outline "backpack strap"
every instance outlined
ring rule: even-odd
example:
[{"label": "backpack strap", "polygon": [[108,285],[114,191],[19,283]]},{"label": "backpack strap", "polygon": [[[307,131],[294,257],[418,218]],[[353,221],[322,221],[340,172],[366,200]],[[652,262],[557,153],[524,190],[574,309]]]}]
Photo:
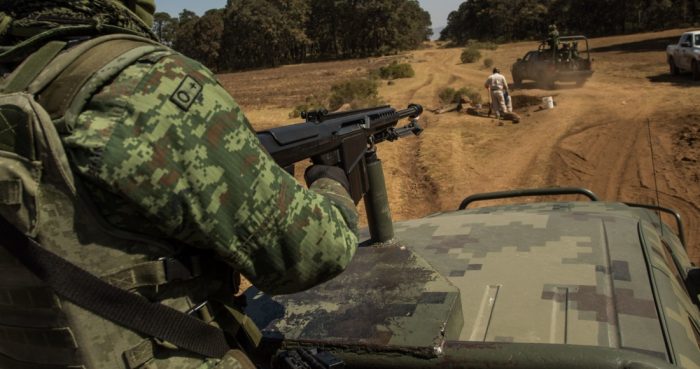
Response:
[{"label": "backpack strap", "polygon": [[149,39],[125,34],[117,34],[98,37],[81,43],[68,50],[55,58],[28,87],[28,92],[36,96],[38,103],[42,105],[61,132],[70,131],[74,122],[84,106],[98,89],[126,68],[138,60],[151,54],[159,52],[163,56],[176,53],[170,49]]},{"label": "backpack strap", "polygon": [[67,43],[62,41],[51,41],[46,44],[37,51],[28,57],[4,82],[0,88],[0,92],[5,93],[11,93],[25,90],[29,85],[63,49]]},{"label": "backpack strap", "polygon": [[3,235],[5,248],[38,277],[52,288],[57,294],[79,306],[111,321],[145,335],[161,339],[188,351],[212,358],[221,358],[231,349],[222,330],[192,316],[159,303],[152,303],[144,297],[113,286],[99,278],[49,251],[34,240],[28,237],[0,217],[0,229]]},{"label": "backpack strap", "polygon": [[[0,215],[0,247],[4,246],[17,259],[63,298],[97,315],[144,335],[161,339],[188,351],[208,357],[222,358],[230,348],[223,331],[192,316],[113,285],[92,274],[40,245],[35,239],[25,234]],[[0,92],[5,94],[10,88],[29,104],[24,109],[42,115],[39,120],[49,143],[62,152],[52,155],[59,166],[69,175],[68,165],[54,125],[77,117],[83,107],[95,92],[124,69],[146,55],[151,59],[175,53],[166,47],[141,37],[119,34],[100,37],[74,45],[63,42],[49,42],[27,58],[9,77]],[[18,202],[16,184],[11,184],[0,190],[0,200],[4,203]],[[136,285],[148,282],[144,279],[162,271],[164,280],[168,278],[168,268],[162,270],[134,272],[142,275],[131,282]],[[39,106],[35,105],[32,95],[38,97]],[[172,278],[179,279],[183,275],[175,273]]]}]

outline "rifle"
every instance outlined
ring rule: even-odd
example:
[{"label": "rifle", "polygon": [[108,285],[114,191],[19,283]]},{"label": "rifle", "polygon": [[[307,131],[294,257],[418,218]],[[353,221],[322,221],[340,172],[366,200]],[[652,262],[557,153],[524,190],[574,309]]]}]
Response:
[{"label": "rifle", "polygon": [[[384,106],[329,114],[324,110],[305,112],[302,116],[305,122],[290,125],[257,132],[257,136],[263,146],[277,163],[293,174],[294,164],[302,160],[311,159],[314,164],[334,165],[343,169],[348,177],[352,199],[356,203],[370,191],[371,200],[365,199],[370,230],[375,240],[386,238],[388,235],[374,237],[373,224],[381,229],[381,222],[387,222],[387,216],[379,213],[389,214],[388,205],[380,162],[376,155],[376,144],[386,141],[394,141],[409,135],[419,135],[423,130],[417,122],[424,108],[416,104],[410,104],[407,109],[397,110],[389,106]],[[410,118],[410,123],[397,129],[398,121],[405,118]],[[390,215],[387,223],[391,224]]]}]

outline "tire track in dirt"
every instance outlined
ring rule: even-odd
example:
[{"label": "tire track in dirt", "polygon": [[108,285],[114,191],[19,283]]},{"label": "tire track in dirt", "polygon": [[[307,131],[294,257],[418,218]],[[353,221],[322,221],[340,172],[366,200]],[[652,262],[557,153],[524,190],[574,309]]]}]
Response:
[{"label": "tire track in dirt", "polygon": [[415,137],[405,137],[398,141],[378,146],[378,155],[383,163],[392,213],[394,220],[403,220],[415,218],[439,211],[435,205],[437,201],[437,185],[430,175],[428,170],[417,159],[423,149],[422,141]]},{"label": "tire track in dirt", "polygon": [[[379,157],[383,160],[391,206],[396,220],[420,217],[436,211],[454,210],[464,197],[473,193],[533,187],[574,186],[590,188],[605,200],[656,203],[657,189],[654,178],[654,166],[661,205],[678,209],[685,219],[690,257],[700,262],[700,184],[697,147],[681,148],[684,142],[677,137],[681,128],[693,134],[700,125],[700,116],[689,117],[690,112],[697,111],[697,94],[688,93],[698,85],[686,80],[687,76],[669,77],[663,50],[614,50],[615,45],[634,47],[654,38],[678,34],[675,30],[658,33],[620,36],[590,40],[594,47],[611,46],[611,51],[595,52],[594,76],[581,88],[563,87],[557,91],[525,87],[513,92],[537,99],[553,95],[558,106],[551,110],[542,110],[532,106],[518,111],[522,118],[520,125],[457,113],[437,115],[427,112],[421,118],[426,129],[420,138],[406,138],[395,143],[378,145]],[[260,121],[280,121],[287,109],[290,91],[295,102],[324,87],[303,82],[310,80],[342,79],[395,59],[379,58],[370,63],[366,60],[325,64],[309,64],[231,76],[227,85],[235,92],[236,86],[256,86],[249,94],[242,94],[243,108]],[[396,80],[380,87],[380,95],[390,104],[400,109],[408,103],[418,103],[427,108],[439,107],[437,95],[440,88],[473,86],[486,98],[482,85],[489,72],[479,64],[461,64],[459,60],[460,49],[432,49],[414,51],[403,59],[410,61],[416,73],[414,78]],[[536,42],[507,44],[484,54],[503,70],[529,50],[537,47]],[[652,165],[646,121],[651,118],[654,161]],[[306,90],[295,92],[300,85]]]},{"label": "tire track in dirt", "polygon": [[[438,183],[439,179],[434,178],[428,164],[419,159],[422,155],[433,150],[423,139],[407,138],[406,142],[400,141],[397,146],[396,153],[389,153],[383,149],[382,154],[392,155],[392,160],[385,160],[390,178],[397,183],[391,185],[392,191],[389,191],[391,197],[392,211],[395,220],[404,220],[423,216],[440,211],[440,187]],[[457,80],[459,77],[449,72],[447,57],[442,59],[440,53],[428,52],[423,55],[425,61],[414,65],[417,81],[413,81],[400,92],[400,100],[404,102],[420,102],[426,110],[430,108],[426,103],[432,104],[436,94],[437,89]],[[421,118],[420,123],[424,129],[431,129],[431,126],[439,124],[440,118],[432,113],[425,111]],[[397,163],[403,164],[398,168]]]}]

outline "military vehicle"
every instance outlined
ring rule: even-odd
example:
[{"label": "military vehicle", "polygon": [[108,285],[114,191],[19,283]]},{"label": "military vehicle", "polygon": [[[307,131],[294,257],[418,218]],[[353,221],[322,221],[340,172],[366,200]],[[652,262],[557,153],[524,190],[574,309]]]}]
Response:
[{"label": "military vehicle", "polygon": [[[362,244],[346,271],[331,281],[304,292],[285,296],[268,296],[252,288],[246,292],[248,303],[246,312],[263,334],[256,355],[261,367],[302,368],[692,368],[700,366],[700,315],[697,304],[698,270],[687,257],[682,220],[676,212],[660,206],[602,201],[589,190],[578,188],[544,188],[480,194],[467,197],[455,210],[392,224],[381,167],[376,159],[368,173],[369,191],[364,197],[370,226],[361,233]],[[262,134],[280,142],[313,148],[304,140],[318,140],[323,119],[313,118],[312,122]],[[363,122],[368,129],[376,111],[360,111],[358,117],[368,113],[372,119],[341,116],[330,119],[348,133],[349,120]],[[475,208],[469,206],[485,200],[493,201],[526,196],[535,201]],[[416,117],[419,110],[413,105],[398,115]],[[566,195],[585,201],[550,201]],[[676,221],[672,228],[662,221],[661,213]],[[271,150],[276,161],[280,150]]]},{"label": "military vehicle", "polygon": [[543,41],[536,50],[527,52],[522,58],[518,58],[511,68],[512,77],[516,86],[520,86],[523,80],[534,80],[540,88],[553,88],[556,82],[574,82],[581,87],[593,73],[588,41],[587,37],[579,35],[580,36],[567,36],[559,37],[559,47],[551,47],[547,41]]}]

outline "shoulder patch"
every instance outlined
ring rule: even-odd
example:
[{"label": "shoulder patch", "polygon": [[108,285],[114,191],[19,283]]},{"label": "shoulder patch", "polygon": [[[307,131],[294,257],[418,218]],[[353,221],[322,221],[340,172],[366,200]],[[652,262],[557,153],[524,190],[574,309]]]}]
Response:
[{"label": "shoulder patch", "polygon": [[188,111],[191,106],[201,92],[203,88],[201,84],[196,81],[195,79],[188,75],[180,84],[174,93],[171,95],[170,100],[183,110]]}]

